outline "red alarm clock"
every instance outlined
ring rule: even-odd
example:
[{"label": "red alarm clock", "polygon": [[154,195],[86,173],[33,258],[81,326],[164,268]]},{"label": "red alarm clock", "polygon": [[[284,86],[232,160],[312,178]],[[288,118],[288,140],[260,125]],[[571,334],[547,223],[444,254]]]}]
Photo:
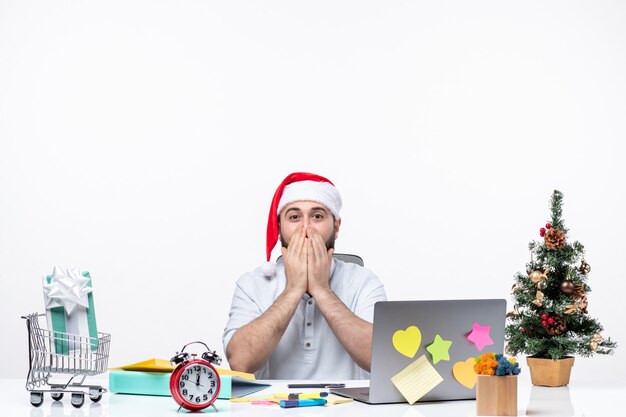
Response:
[{"label": "red alarm clock", "polygon": [[[199,411],[211,405],[217,411],[213,403],[217,399],[220,389],[220,379],[216,370],[211,364],[219,365],[222,359],[217,355],[215,351],[211,351],[205,343],[197,341],[186,344],[171,360],[172,365],[177,365],[170,376],[170,390],[173,398],[180,406],[178,410],[182,408],[193,411]],[[208,350],[202,354],[200,359],[197,355],[184,352],[185,348],[194,343],[202,344]]]}]

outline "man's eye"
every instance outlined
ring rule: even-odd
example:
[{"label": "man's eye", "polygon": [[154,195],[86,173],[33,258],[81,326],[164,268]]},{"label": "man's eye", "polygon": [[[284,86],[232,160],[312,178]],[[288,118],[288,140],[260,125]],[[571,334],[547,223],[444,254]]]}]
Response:
[{"label": "man's eye", "polygon": [[293,214],[289,216],[289,220],[296,220],[300,217],[296,214]]},{"label": "man's eye", "polygon": [[313,218],[319,220],[323,219],[323,215],[319,213],[317,213],[313,215]]}]

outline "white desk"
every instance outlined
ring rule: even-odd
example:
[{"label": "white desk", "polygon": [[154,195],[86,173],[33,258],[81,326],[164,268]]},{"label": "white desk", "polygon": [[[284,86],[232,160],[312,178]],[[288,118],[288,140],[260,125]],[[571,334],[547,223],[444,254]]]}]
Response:
[{"label": "white desk", "polygon": [[[122,395],[106,393],[98,404],[86,398],[82,408],[77,409],[70,405],[69,395],[59,402],[53,401],[47,393],[43,405],[37,408],[30,405],[29,393],[24,389],[24,379],[0,379],[0,415],[8,417],[87,417],[176,416],[177,406],[170,397],[157,397]],[[624,415],[623,402],[626,398],[626,387],[576,386],[556,388],[533,387],[526,378],[520,378],[518,386],[518,415],[547,416],[578,416],[582,417]],[[475,401],[455,401],[431,403],[379,405],[368,405],[356,402],[326,407],[307,407],[291,409],[282,409],[276,406],[264,406],[245,403],[232,403],[226,400],[217,400],[215,404],[221,416],[231,415],[252,417],[259,416],[326,416],[341,417],[345,416],[384,417],[422,417],[475,416]],[[287,392],[286,381],[269,381],[273,386],[252,395],[257,396],[279,392]],[[107,386],[106,376],[99,376],[86,379],[87,383]],[[364,381],[349,381],[346,386],[364,386]],[[214,413],[210,407],[205,413]]]}]

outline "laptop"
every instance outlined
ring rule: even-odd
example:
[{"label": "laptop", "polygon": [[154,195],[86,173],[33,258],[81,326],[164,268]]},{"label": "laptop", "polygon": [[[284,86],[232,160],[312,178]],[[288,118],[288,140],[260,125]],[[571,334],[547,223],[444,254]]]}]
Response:
[{"label": "laptop", "polygon": [[[390,379],[423,355],[444,380],[417,401],[467,400],[476,398],[475,386],[468,387],[471,383],[462,377],[461,373],[456,373],[465,384],[458,381],[453,372],[454,365],[489,352],[503,353],[505,327],[506,299],[479,299],[473,300],[386,301],[376,302],[374,310],[371,371],[370,376],[370,387],[330,389],[332,393],[370,404],[402,403],[407,401]],[[401,330],[411,334],[416,345],[419,340],[419,347],[413,357],[408,357],[412,352],[399,353],[392,341],[394,333]],[[440,354],[435,365],[433,356],[426,348],[434,342],[437,335],[443,340],[452,342],[448,350],[449,360],[442,359]],[[478,349],[481,339],[476,344],[467,338],[475,328],[475,334],[488,335],[492,342]],[[407,332],[407,327],[416,326],[421,336],[421,342],[414,331]],[[482,343],[489,343],[488,338],[483,338]],[[462,369],[463,365],[458,365],[457,370]]]}]

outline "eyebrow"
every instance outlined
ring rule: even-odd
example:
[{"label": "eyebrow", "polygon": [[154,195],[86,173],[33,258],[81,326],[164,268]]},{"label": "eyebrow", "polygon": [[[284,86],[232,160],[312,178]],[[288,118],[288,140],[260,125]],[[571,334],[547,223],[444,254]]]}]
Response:
[{"label": "eyebrow", "polygon": [[328,211],[325,207],[321,206],[314,206],[316,207],[312,207],[310,211],[320,211],[320,210],[325,212],[328,213]]}]

